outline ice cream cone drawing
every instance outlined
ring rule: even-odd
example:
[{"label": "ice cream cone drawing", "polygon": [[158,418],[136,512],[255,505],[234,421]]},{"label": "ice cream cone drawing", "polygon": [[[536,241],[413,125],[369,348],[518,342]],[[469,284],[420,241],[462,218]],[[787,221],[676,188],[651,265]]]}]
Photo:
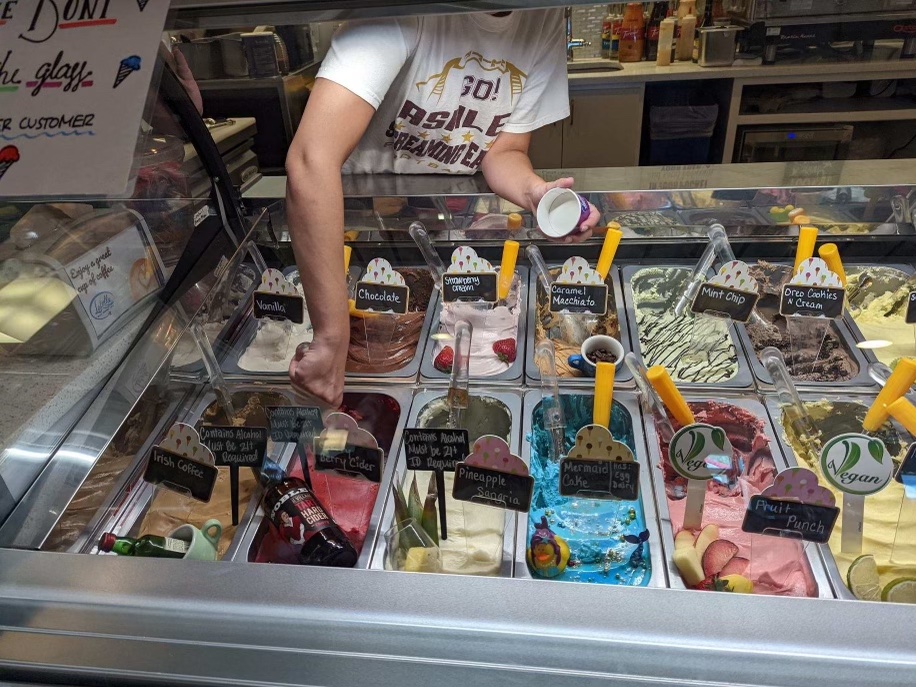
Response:
[{"label": "ice cream cone drawing", "polygon": [[113,88],[117,88],[131,73],[138,71],[141,67],[141,57],[134,55],[124,59],[120,62],[114,83]]},{"label": "ice cream cone drawing", "polygon": [[19,161],[20,155],[18,148],[12,145],[8,145],[0,149],[0,179],[2,179],[5,174],[12,165]]},{"label": "ice cream cone drawing", "polygon": [[148,3],[149,0],[137,0],[137,4],[139,8],[140,12],[143,12]]}]

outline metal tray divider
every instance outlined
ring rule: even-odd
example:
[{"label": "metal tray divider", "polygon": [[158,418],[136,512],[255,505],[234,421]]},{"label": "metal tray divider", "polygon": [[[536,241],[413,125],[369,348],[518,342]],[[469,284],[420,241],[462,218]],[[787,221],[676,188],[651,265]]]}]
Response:
[{"label": "metal tray divider", "polygon": [[[645,450],[646,446],[642,413],[636,394],[626,392],[614,393],[614,400],[620,403],[631,415],[637,462],[641,465],[640,494],[646,526],[650,533],[649,541],[652,570],[648,587],[669,587],[669,577],[666,565],[665,544],[663,536],[663,529],[655,496],[652,487],[646,485],[647,477],[653,484],[651,460]],[[528,513],[517,513],[517,523],[515,573],[516,578],[533,579],[527,568],[526,561],[528,518]],[[530,443],[526,438],[532,431],[532,415],[542,398],[540,390],[529,390],[524,397],[523,448],[523,460],[530,465],[531,453]],[[560,385],[560,395],[573,395],[594,396],[594,391]]]}]

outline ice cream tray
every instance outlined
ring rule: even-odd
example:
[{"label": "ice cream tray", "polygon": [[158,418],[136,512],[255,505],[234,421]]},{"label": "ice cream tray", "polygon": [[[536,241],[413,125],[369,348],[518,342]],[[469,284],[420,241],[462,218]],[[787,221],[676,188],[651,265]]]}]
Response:
[{"label": "ice cream tray", "polygon": [[[846,265],[847,270],[855,268],[876,268],[896,270],[902,272],[908,276],[912,276],[916,271],[911,265],[899,264],[857,263]],[[845,315],[844,322],[851,333],[855,342],[860,343],[867,340],[855,321],[848,306]],[[856,348],[861,352],[869,363],[879,362],[871,349]],[[916,347],[916,341],[913,346]]]},{"label": "ice cream tray", "polygon": [[[200,386],[197,391],[195,400],[179,409],[165,423],[160,423],[139,452],[131,470],[126,472],[119,485],[120,491],[128,490],[126,496],[117,508],[112,509],[96,520],[91,535],[80,550],[84,553],[97,553],[98,537],[104,532],[113,532],[118,536],[134,536],[138,534],[137,530],[152,503],[157,487],[142,480],[141,475],[149,450],[158,442],[173,423],[178,421],[195,426],[209,405],[216,400],[216,395],[209,386]],[[231,543],[221,560],[232,560],[237,556],[243,535],[250,521],[259,510],[259,496],[255,493],[247,504],[239,502],[239,523]],[[298,401],[290,388],[243,384],[229,386],[230,392],[249,392],[254,393],[274,392],[286,397],[294,404]],[[288,464],[293,452],[292,445],[268,442],[267,458],[284,466]]]},{"label": "ice cream tray", "polygon": [[[874,386],[876,382],[871,377],[868,372],[868,362],[862,351],[856,347],[852,332],[848,329],[845,317],[833,322],[841,344],[858,366],[858,372],[848,381],[815,382],[799,380],[794,383],[800,389],[824,389],[840,387],[866,389]],[[755,351],[754,346],[747,332],[745,325],[736,325],[737,333],[752,368],[758,387],[763,391],[772,391],[774,387],[772,378],[761,362]],[[786,263],[772,262],[777,265]]]},{"label": "ice cream tray", "polygon": [[[642,354],[637,323],[634,294],[631,282],[634,275],[643,269],[662,268],[679,268],[692,270],[696,263],[684,262],[670,262],[663,264],[646,266],[642,265],[627,265],[622,267],[622,276],[628,326],[632,341],[632,349],[641,363],[645,364]],[[742,347],[739,341],[738,328],[734,323],[730,322],[727,327],[730,338],[736,354],[737,368],[736,374],[729,380],[718,382],[695,383],[687,382],[677,382],[679,388],[692,389],[748,389],[753,387],[753,377]]]},{"label": "ice cream tray", "polygon": [[[639,489],[646,528],[649,532],[649,548],[652,573],[647,587],[669,587],[665,551],[665,539],[660,534],[661,527],[657,515],[659,511],[651,485],[655,480],[649,456],[645,451],[646,445],[638,398],[634,393],[614,393],[614,400],[622,405],[631,416],[636,457],[641,473]],[[533,579],[526,563],[528,522],[529,513],[518,513],[517,518],[517,530],[515,560],[515,578]],[[532,429],[532,417],[543,396],[539,390],[530,390],[524,395],[523,439],[531,435]],[[579,395],[592,396],[593,392],[561,385],[560,395]],[[521,458],[530,465],[531,457],[530,441],[524,440]],[[673,539],[669,550],[673,551]]]},{"label": "ice cream tray", "polygon": [[[373,508],[364,543],[355,567],[361,569],[367,569],[380,534],[388,529],[380,526],[383,521],[383,511],[390,495],[391,484],[398,461],[391,458],[400,450],[402,434],[411,412],[412,393],[408,387],[386,387],[354,384],[347,386],[345,393],[377,394],[387,396],[397,401],[401,408],[392,439],[390,454],[386,453],[379,493]],[[245,531],[237,535],[232,547],[233,559],[254,562],[262,540],[270,527],[261,508],[256,503],[253,512],[246,518],[244,528],[240,525],[239,530]],[[284,467],[288,470],[292,467],[291,462],[296,459],[295,452],[291,447],[284,455]]]},{"label": "ice cream tray", "polygon": [[[262,380],[280,383],[288,379],[287,369],[277,372],[258,372],[246,370],[239,367],[239,360],[253,340],[257,332],[258,323],[252,315],[251,299],[247,298],[240,308],[242,312],[233,331],[229,336],[230,351],[223,359],[221,368],[227,379],[244,381],[249,380]],[[416,381],[431,328],[433,306],[436,301],[436,290],[434,289],[430,296],[416,351],[412,360],[400,369],[382,373],[346,373],[347,382],[362,382],[371,383],[378,380],[412,383]],[[294,265],[283,270],[284,275],[288,276],[298,271]],[[353,266],[349,272],[358,275],[360,270]],[[422,268],[420,265],[405,265],[400,267]]]},{"label": "ice cream tray", "polygon": [[[506,371],[495,375],[482,377],[471,375],[470,380],[471,385],[485,385],[490,384],[499,385],[522,384],[525,354],[525,340],[529,307],[527,301],[529,296],[528,285],[529,268],[525,266],[517,266],[516,272],[520,281],[519,288],[519,315],[517,335],[517,354],[515,360]],[[420,369],[421,383],[447,383],[450,376],[437,370],[434,366],[435,345],[431,342],[427,344]],[[438,290],[434,290],[435,300],[434,307],[429,308],[433,313],[429,328],[426,332],[426,339],[439,333],[441,302]]]},{"label": "ice cream tray", "polygon": [[[852,600],[857,599],[847,586],[834,557],[829,544],[817,544],[818,549],[831,584],[837,598]],[[788,466],[793,467],[799,466],[794,450],[787,440],[780,421],[783,407],[776,395],[765,395],[764,400],[777,434],[779,444],[785,456]],[[861,395],[846,395],[842,397],[842,401],[861,402],[867,409],[876,398],[872,395],[859,394]],[[826,394],[820,394],[809,393],[800,395],[802,402],[811,401],[831,400]],[[896,422],[892,421],[895,427],[902,437],[906,437],[907,433]]]},{"label": "ice cream tray", "polygon": [[[538,317],[537,311],[538,279],[535,272],[531,271],[529,276],[528,295],[528,310],[526,358],[526,383],[531,384],[540,384],[541,379],[540,370],[534,362],[535,350],[537,342],[536,332]],[[611,266],[613,296],[617,312],[620,342],[626,353],[632,350],[632,343],[620,279],[618,266]],[[630,389],[634,387],[633,377],[628,367],[621,360],[616,362],[615,387]],[[565,377],[558,379],[562,385],[577,386],[594,386],[594,379],[582,375],[575,377]],[[559,265],[550,265],[551,270]]]},{"label": "ice cream tray", "polygon": [[[522,412],[522,399],[518,392],[509,390],[494,391],[472,390],[472,396],[480,396],[498,401],[507,408],[511,419],[511,433],[509,439],[509,445],[512,453],[526,459],[520,453],[520,416]],[[516,530],[516,512],[506,509],[502,556],[499,577],[512,577],[516,565],[514,554],[518,534]],[[406,427],[416,427],[421,413],[433,401],[445,397],[446,393],[443,389],[426,388],[418,391],[414,397]],[[380,519],[379,534],[386,532],[394,524],[394,500],[390,486],[390,478],[384,485],[384,498],[378,498],[377,509],[383,501],[384,506]],[[383,570],[387,552],[387,545],[384,536],[377,536],[369,565],[371,569]],[[401,444],[395,444],[398,450],[397,459],[386,466],[386,472],[391,468],[396,475],[404,476],[407,471],[405,453]],[[364,552],[369,548],[368,539]]]},{"label": "ice cream tray", "polygon": [[[659,449],[659,436],[651,417],[644,416],[645,437],[651,458],[651,469],[662,534],[662,539],[667,555],[666,559],[668,576],[671,588],[682,589],[687,588],[672,558],[675,549],[673,528],[666,493]],[[695,394],[685,394],[685,401],[690,402],[713,401],[727,403],[750,412],[763,421],[764,429],[777,470],[782,470],[789,466],[783,452],[783,443],[779,441],[770,417],[762,403],[757,400],[733,396],[725,397],[700,392]],[[833,586],[824,567],[821,555],[814,544],[809,544],[805,549],[805,554],[818,589],[818,598],[834,598]]]}]

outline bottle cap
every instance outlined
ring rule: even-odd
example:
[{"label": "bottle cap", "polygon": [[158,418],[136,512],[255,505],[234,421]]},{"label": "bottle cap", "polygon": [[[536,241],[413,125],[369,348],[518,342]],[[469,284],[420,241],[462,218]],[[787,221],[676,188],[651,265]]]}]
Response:
[{"label": "bottle cap", "polygon": [[117,540],[117,538],[114,534],[109,532],[102,535],[98,546],[99,550],[106,553],[110,552],[113,548]]}]

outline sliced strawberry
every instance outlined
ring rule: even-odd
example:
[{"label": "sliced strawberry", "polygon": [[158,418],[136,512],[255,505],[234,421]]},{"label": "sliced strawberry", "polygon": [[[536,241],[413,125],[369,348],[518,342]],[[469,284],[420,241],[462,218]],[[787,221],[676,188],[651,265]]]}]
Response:
[{"label": "sliced strawberry", "polygon": [[727,584],[720,579],[718,575],[711,575],[691,588],[694,589],[704,591],[727,591]]},{"label": "sliced strawberry", "polygon": [[746,558],[735,556],[722,569],[720,575],[723,577],[734,574],[741,575],[745,575],[749,567],[749,560]]},{"label": "sliced strawberry", "polygon": [[708,576],[718,575],[723,569],[737,554],[739,549],[734,543],[723,539],[719,539],[711,543],[704,553],[702,562],[704,574]]},{"label": "sliced strawberry", "polygon": [[510,364],[516,360],[517,354],[517,347],[516,340],[507,338],[495,342],[492,347],[494,352],[502,363]]},{"label": "sliced strawberry", "polygon": [[433,364],[438,371],[445,373],[451,373],[454,361],[454,352],[451,346],[445,346],[436,357]]}]

